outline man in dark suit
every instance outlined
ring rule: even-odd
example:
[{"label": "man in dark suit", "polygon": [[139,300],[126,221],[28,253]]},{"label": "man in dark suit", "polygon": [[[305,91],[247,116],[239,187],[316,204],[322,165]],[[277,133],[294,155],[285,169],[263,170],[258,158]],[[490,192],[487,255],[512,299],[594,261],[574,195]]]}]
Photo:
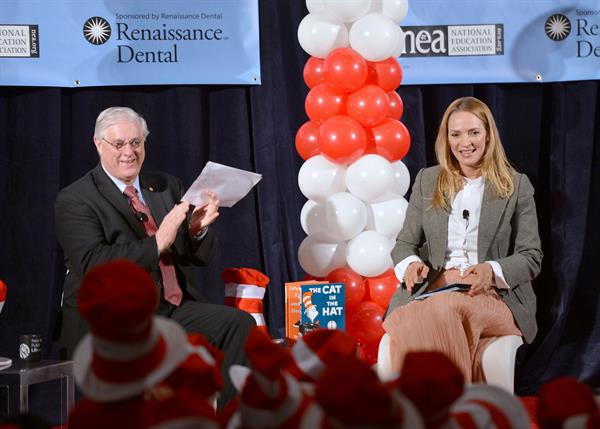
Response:
[{"label": "man in dark suit", "polygon": [[[77,295],[83,275],[94,266],[112,260],[123,258],[133,261],[148,271],[154,280],[161,298],[157,313],[177,321],[189,332],[200,332],[225,353],[223,369],[225,377],[231,364],[245,362],[243,347],[248,331],[256,323],[250,315],[233,308],[197,301],[193,295],[186,267],[193,265],[206,265],[212,260],[217,241],[209,225],[218,218],[219,199],[213,192],[205,191],[207,204],[192,209],[187,202],[179,202],[184,192],[180,180],[172,176],[158,172],[141,172],[145,154],[145,139],[149,133],[144,119],[130,108],[112,107],[101,112],[96,121],[94,143],[100,159],[99,164],[81,178],[61,191],[55,203],[55,214],[58,239],[64,251],[67,271],[65,279],[60,343],[66,357],[71,357],[78,342],[88,330],[77,309]],[[223,406],[235,392],[227,380],[219,405]],[[125,299],[115,295],[114,300]]]}]

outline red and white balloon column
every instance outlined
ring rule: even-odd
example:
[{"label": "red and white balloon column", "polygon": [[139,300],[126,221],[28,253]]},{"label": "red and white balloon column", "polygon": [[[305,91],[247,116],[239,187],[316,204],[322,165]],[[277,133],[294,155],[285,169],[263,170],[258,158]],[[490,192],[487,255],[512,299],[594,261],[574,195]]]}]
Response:
[{"label": "red and white balloon column", "polygon": [[407,15],[408,0],[305,0],[310,13],[299,24],[298,37],[301,46],[311,56],[304,68],[304,79],[310,91],[304,104],[309,120],[298,129],[295,141],[297,152],[305,161],[299,172],[298,181],[301,192],[308,199],[301,212],[301,224],[307,236],[299,247],[299,260],[302,267],[311,277],[346,283],[347,331],[359,341],[367,361],[374,363],[380,338],[383,334],[382,319],[390,298],[399,285],[393,271],[390,253],[403,222],[408,202],[403,198],[410,183],[409,172],[401,160],[410,148],[410,134],[402,122],[403,104],[396,90],[402,79],[402,70],[395,58],[403,51],[401,32],[398,24]]}]

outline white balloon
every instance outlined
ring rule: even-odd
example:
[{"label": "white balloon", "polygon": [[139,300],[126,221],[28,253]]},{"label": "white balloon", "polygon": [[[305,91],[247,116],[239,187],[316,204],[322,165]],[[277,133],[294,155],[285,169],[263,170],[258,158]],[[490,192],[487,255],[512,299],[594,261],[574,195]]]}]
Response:
[{"label": "white balloon", "polygon": [[400,160],[391,163],[394,173],[395,180],[393,188],[393,192],[401,196],[405,196],[410,186],[410,173],[408,169],[404,163]]},{"label": "white balloon", "polygon": [[395,57],[399,57],[403,54],[405,53],[405,37],[401,27],[399,27],[398,36],[398,41],[395,49],[393,53],[394,58]]},{"label": "white balloon", "polygon": [[348,265],[352,270],[361,275],[367,277],[371,277],[380,275],[393,265],[390,253],[393,245],[391,240],[387,237],[375,231],[364,231],[353,239],[348,242],[346,253],[346,257]]},{"label": "white balloon", "polygon": [[372,0],[372,4],[370,10],[371,13],[380,13],[385,16],[389,17],[390,19],[396,23],[400,23],[403,19],[404,20],[408,13],[408,0]]},{"label": "white balloon", "polygon": [[313,57],[324,58],[334,49],[348,46],[348,32],[346,26],[341,22],[328,15],[322,14],[314,14],[310,13],[303,18],[299,25],[297,34],[299,42],[304,51]]},{"label": "white balloon", "polygon": [[371,13],[361,18],[352,25],[349,36],[350,46],[360,54],[368,61],[382,61],[392,56],[397,49],[399,38],[399,27],[389,18],[381,14]]},{"label": "white balloon", "polygon": [[408,204],[407,200],[398,195],[391,195],[391,198],[381,202],[372,203],[368,205],[369,211],[369,222],[368,229],[376,231],[389,238],[395,238],[402,228],[404,221]]},{"label": "white balloon", "polygon": [[325,12],[325,5],[323,0],[306,0],[306,5],[309,12],[310,13],[321,13]]},{"label": "white balloon", "polygon": [[356,236],[365,228],[367,221],[367,209],[365,205],[361,200],[346,192],[341,192],[328,197],[325,203],[325,216],[327,220],[327,226],[326,231],[327,235],[337,240],[348,240]]},{"label": "white balloon", "polygon": [[317,234],[313,236],[307,236],[300,245],[298,252],[298,256],[301,267],[309,274],[316,277],[323,277],[333,270],[344,266],[346,261],[346,242],[332,242],[332,240],[321,234]]},{"label": "white balloon", "polygon": [[394,170],[389,162],[384,157],[373,154],[369,154],[363,156],[347,168],[345,180],[349,192],[361,200],[368,202],[372,202],[377,201],[391,192],[395,182]]},{"label": "white balloon", "polygon": [[354,23],[344,23],[345,26],[348,33],[349,34],[351,28],[353,24]]},{"label": "white balloon", "polygon": [[301,211],[300,216],[301,225],[304,231],[308,235],[313,235],[322,232],[326,229],[327,223],[326,225],[325,209],[324,205],[318,203],[312,200],[308,200],[304,205]]},{"label": "white balloon", "polygon": [[338,192],[346,191],[345,178],[346,167],[338,164],[332,163],[321,155],[317,155],[306,160],[300,169],[298,176],[298,182],[300,190],[307,199],[313,200],[319,203],[324,201],[328,197]]},{"label": "white balloon", "polygon": [[371,0],[346,0],[342,1],[338,0],[323,0],[327,13],[339,19],[344,22],[351,22],[355,21],[368,13],[368,12],[371,7]]}]

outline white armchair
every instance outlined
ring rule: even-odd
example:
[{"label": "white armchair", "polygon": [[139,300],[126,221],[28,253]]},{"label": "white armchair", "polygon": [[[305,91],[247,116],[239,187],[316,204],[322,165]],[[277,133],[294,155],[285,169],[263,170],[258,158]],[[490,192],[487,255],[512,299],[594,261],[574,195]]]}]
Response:
[{"label": "white armchair", "polygon": [[512,394],[514,393],[514,384],[515,362],[517,350],[523,343],[522,337],[515,335],[506,335],[500,337],[489,345],[482,353],[482,366],[483,372],[486,378],[486,384],[493,385],[502,388]]},{"label": "white armchair", "polygon": [[397,377],[398,372],[392,370],[391,366],[390,351],[390,338],[389,334],[385,333],[381,339],[379,344],[378,351],[378,357],[376,365],[376,371],[381,381],[389,381]]},{"label": "white armchair", "polygon": [[[482,367],[486,380],[487,384],[496,386],[504,389],[513,395],[514,391],[514,375],[516,354],[517,349],[523,344],[522,337],[514,335],[506,335],[499,338],[490,344],[484,351],[482,355]],[[384,382],[394,378],[399,374],[392,370],[389,351],[390,345],[390,337],[386,332],[383,336],[380,342],[378,352],[378,361],[376,365],[376,369],[380,379]]]}]

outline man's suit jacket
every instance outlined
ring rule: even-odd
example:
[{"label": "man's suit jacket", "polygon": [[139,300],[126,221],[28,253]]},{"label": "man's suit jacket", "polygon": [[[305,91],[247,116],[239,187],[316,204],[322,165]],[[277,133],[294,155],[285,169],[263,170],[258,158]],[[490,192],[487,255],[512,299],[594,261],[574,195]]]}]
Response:
[{"label": "man's suit jacket", "polygon": [[[536,301],[531,282],[540,272],[542,256],[534,198],[534,190],[527,176],[518,173],[514,176],[515,192],[508,198],[496,197],[492,184],[485,182],[479,225],[477,247],[479,263],[490,260],[497,261],[501,266],[507,283],[511,286],[509,290],[498,290],[501,297],[510,309],[526,342],[532,342],[537,332],[537,325],[535,317]],[[431,207],[440,167],[436,166],[420,170],[415,180],[403,228],[398,237],[392,253],[394,264],[411,255],[419,255],[431,269],[424,284],[416,285],[412,295],[403,287],[398,290],[393,297],[388,308],[388,314],[396,307],[412,301],[413,297],[423,292],[444,266],[448,237],[448,224],[449,212],[436,207]]]},{"label": "man's suit jacket", "polygon": [[[133,261],[148,271],[155,281],[158,294],[162,292],[158,250],[155,237],[148,237],[141,223],[132,210],[127,199],[99,165],[60,192],[55,202],[55,216],[58,240],[64,250],[67,273],[65,277],[60,346],[67,348],[67,356],[71,356],[75,345],[87,331],[87,327],[79,315],[77,308],[77,296],[82,278],[87,271],[97,265],[112,260],[123,258]],[[190,239],[187,229],[188,222],[184,222],[171,249],[177,275],[185,297],[193,295],[186,268],[191,265],[207,265],[212,258],[217,243],[210,229],[202,240]],[[139,178],[143,197],[158,225],[184,194],[180,180],[167,174],[155,172],[142,173]]]}]

